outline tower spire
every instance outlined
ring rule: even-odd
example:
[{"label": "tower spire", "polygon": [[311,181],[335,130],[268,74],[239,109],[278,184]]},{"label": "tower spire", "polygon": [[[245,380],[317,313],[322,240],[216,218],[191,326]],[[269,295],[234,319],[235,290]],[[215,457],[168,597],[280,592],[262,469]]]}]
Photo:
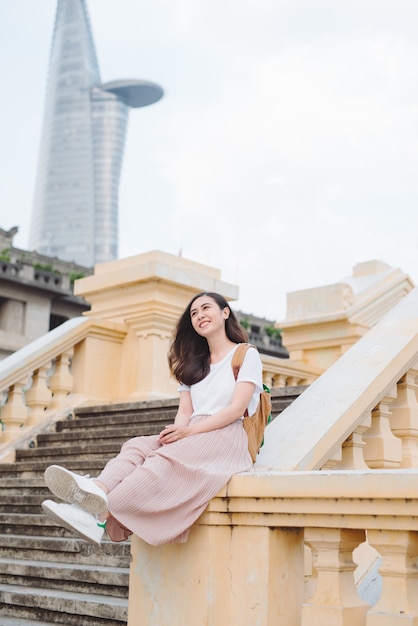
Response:
[{"label": "tower spire", "polygon": [[162,88],[152,83],[135,80],[121,80],[101,85],[98,63],[85,0],[58,0],[51,50],[45,108],[31,225],[29,247],[41,253],[89,267],[101,262],[118,258],[118,191],[129,107],[145,106],[159,100],[163,94]]}]

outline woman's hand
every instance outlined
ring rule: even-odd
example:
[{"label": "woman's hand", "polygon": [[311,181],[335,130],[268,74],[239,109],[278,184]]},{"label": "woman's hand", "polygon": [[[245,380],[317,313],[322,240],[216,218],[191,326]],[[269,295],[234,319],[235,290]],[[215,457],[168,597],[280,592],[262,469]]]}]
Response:
[{"label": "woman's hand", "polygon": [[171,424],[165,428],[161,432],[159,436],[159,440],[162,445],[168,444],[179,440],[191,435],[192,434],[190,426],[186,426]]}]

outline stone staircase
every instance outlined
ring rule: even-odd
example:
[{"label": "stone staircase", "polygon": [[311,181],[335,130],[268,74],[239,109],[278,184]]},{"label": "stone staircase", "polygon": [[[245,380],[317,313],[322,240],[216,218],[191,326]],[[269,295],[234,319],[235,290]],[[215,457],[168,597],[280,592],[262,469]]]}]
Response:
[{"label": "stone staircase", "polygon": [[[83,474],[97,475],[109,458],[117,454],[123,442],[134,436],[158,433],[166,425],[173,421],[178,403],[176,399],[80,408],[67,419],[55,423],[53,429],[40,434],[27,449],[17,450],[15,463],[0,464],[0,626],[70,625],[75,626],[124,626],[127,622],[130,552],[130,542],[114,543],[105,539],[99,547],[91,545],[51,522],[41,509],[41,502],[46,498],[54,498],[44,485],[43,474],[47,466],[56,463]],[[305,386],[272,390],[272,413],[275,417],[303,391]]]}]

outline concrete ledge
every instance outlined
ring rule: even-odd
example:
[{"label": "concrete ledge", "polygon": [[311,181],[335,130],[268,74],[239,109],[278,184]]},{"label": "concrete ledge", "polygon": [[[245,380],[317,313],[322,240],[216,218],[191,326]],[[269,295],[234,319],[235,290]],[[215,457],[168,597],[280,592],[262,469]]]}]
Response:
[{"label": "concrete ledge", "polygon": [[324,472],[267,472],[254,470],[244,474],[235,475],[224,489],[209,503],[208,507],[197,523],[204,525],[253,526],[265,526],[271,528],[290,527],[294,528],[315,527],[337,528],[418,530],[418,499],[417,495],[418,469],[405,470],[342,471]]}]

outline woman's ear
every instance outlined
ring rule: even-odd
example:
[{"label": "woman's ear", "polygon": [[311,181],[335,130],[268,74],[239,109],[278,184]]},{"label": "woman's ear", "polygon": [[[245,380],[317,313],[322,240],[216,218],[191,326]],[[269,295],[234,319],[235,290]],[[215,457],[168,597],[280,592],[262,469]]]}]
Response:
[{"label": "woman's ear", "polygon": [[228,319],[230,315],[230,311],[229,307],[225,307],[223,311],[223,317],[226,321]]}]

